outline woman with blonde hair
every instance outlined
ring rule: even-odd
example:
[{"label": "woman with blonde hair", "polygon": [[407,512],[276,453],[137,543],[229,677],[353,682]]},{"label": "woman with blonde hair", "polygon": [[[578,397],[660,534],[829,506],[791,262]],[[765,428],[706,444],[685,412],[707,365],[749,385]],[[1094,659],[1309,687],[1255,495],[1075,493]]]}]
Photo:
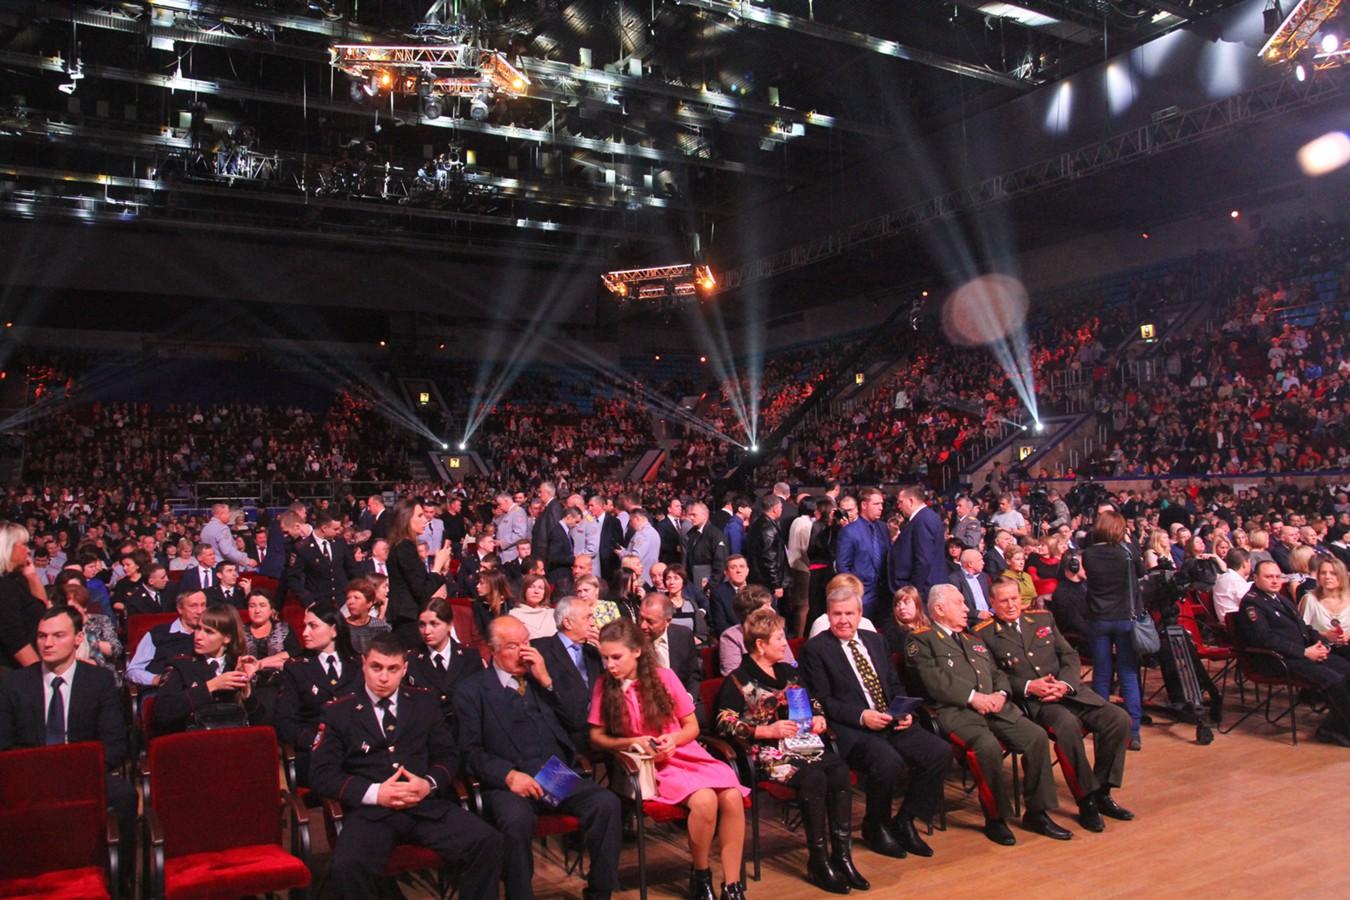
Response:
[{"label": "woman with blonde hair", "polygon": [[1149,536],[1148,542],[1143,554],[1143,561],[1146,572],[1159,568],[1172,568],[1171,542],[1167,532],[1161,529],[1153,529]]},{"label": "woman with blonde hair", "polygon": [[1350,611],[1350,579],[1347,575],[1347,567],[1338,558],[1328,555],[1319,555],[1315,565],[1315,588],[1304,594],[1300,607],[1300,613],[1305,623],[1319,633],[1337,655],[1350,659],[1350,631],[1346,627]]},{"label": "woman with blonde hair", "polygon": [[24,667],[39,662],[33,645],[36,638],[38,622],[48,604],[46,592],[31,558],[29,546],[30,534],[26,528],[16,523],[0,522],[0,670]]}]

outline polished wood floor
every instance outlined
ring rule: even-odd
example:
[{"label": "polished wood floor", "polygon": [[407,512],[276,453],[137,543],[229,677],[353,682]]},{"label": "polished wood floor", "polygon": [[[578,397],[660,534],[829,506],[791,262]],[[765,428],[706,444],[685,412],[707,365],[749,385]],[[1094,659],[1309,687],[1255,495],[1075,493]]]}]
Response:
[{"label": "polished wood floor", "polygon": [[[982,820],[976,799],[963,793],[956,777],[948,781],[948,829],[929,838],[936,852],[932,859],[887,860],[859,846],[854,860],[873,885],[870,897],[900,897],[900,892],[931,891],[935,897],[997,895],[1074,898],[1127,896],[1344,897],[1350,889],[1350,802],[1345,793],[1350,774],[1350,749],[1314,742],[1312,732],[1320,717],[1305,713],[1300,719],[1300,744],[1291,747],[1287,730],[1267,725],[1258,715],[1207,747],[1195,745],[1193,725],[1145,725],[1142,751],[1128,755],[1125,786],[1115,796],[1138,816],[1133,822],[1108,821],[1105,833],[1091,834],[1078,827],[1071,798],[1061,782],[1059,822],[1075,833],[1071,842],[1056,842],[1014,827],[1019,844],[1009,849],[986,841],[979,829]],[[827,897],[800,878],[805,859],[801,835],[783,828],[769,803],[763,815],[763,879],[748,882],[749,897],[791,900]],[[652,898],[681,897],[687,881],[688,859],[683,830],[660,825],[650,832],[649,877]],[[582,881],[562,872],[558,839],[550,839],[547,849],[537,850],[536,890],[541,900],[581,897]],[[630,841],[620,864],[626,898],[637,898],[636,853]],[[316,861],[321,880],[326,862],[321,823],[315,816]],[[407,897],[434,896],[414,882],[402,886]],[[863,809],[859,796],[854,809],[859,818]]]}]

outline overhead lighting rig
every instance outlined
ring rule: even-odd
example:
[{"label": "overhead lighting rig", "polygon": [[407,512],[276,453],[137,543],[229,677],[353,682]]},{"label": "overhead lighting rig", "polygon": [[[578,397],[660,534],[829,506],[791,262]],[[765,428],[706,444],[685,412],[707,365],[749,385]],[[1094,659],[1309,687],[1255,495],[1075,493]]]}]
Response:
[{"label": "overhead lighting rig", "polygon": [[1349,5],[1343,0],[1299,0],[1286,15],[1280,18],[1281,7],[1278,2],[1271,2],[1265,11],[1265,24],[1269,37],[1259,52],[1261,60],[1270,65],[1286,65],[1297,81],[1306,82],[1322,71],[1344,65],[1348,59],[1345,8]]},{"label": "overhead lighting rig", "polygon": [[437,118],[443,113],[445,96],[470,99],[470,116],[476,120],[485,120],[498,96],[518,97],[527,93],[531,83],[527,75],[509,62],[503,54],[465,43],[420,45],[335,44],[330,49],[330,64],[352,78],[353,100],[380,95],[415,95],[421,98],[422,112],[428,118]]},{"label": "overhead lighting rig", "polygon": [[602,283],[609,292],[621,301],[658,301],[672,299],[706,298],[712,295],[718,284],[710,265],[687,263],[681,264],[611,271],[602,275]]}]

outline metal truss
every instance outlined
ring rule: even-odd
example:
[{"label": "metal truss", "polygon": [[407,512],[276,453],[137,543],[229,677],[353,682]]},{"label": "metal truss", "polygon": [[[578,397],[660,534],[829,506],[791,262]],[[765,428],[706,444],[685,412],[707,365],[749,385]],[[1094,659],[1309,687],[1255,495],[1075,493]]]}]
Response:
[{"label": "metal truss", "polygon": [[433,43],[420,45],[335,44],[330,49],[331,65],[352,77],[371,80],[376,89],[391,90],[406,94],[416,94],[424,83],[436,93],[471,98],[484,93],[501,93],[514,97],[526,93],[530,84],[528,77],[508,61],[501,53],[461,43]]},{"label": "metal truss", "polygon": [[1320,103],[1344,94],[1350,79],[1345,68],[1329,70],[1302,84],[1289,77],[1275,80],[1243,93],[1165,118],[1100,141],[864,221],[724,272],[720,289],[726,291],[836,257],[857,246],[922,228],[928,223],[1092,177],[1108,170],[1208,139],[1237,128]]},{"label": "metal truss", "polygon": [[602,283],[617,299],[656,300],[672,297],[686,298],[709,293],[716,287],[716,279],[708,265],[681,264],[612,271],[602,275]]},{"label": "metal truss", "polygon": [[1341,0],[1299,0],[1277,29],[1260,49],[1259,54],[1264,61],[1271,63],[1292,59],[1312,44],[1314,38],[1323,23],[1334,15],[1341,5]]}]

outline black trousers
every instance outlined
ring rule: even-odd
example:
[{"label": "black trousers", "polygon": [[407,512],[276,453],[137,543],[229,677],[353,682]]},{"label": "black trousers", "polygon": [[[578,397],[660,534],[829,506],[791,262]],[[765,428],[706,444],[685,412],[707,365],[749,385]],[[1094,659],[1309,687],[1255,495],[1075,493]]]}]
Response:
[{"label": "black trousers", "polygon": [[931,819],[939,809],[944,781],[952,761],[952,752],[948,742],[914,725],[902,731],[872,732],[859,729],[860,737],[849,750],[846,760],[850,768],[866,775],[866,820],[879,822],[890,819],[891,802],[901,784],[907,780],[907,786],[899,814],[926,820]]},{"label": "black trousers", "polygon": [[131,784],[118,775],[109,774],[106,779],[106,799],[118,822],[120,843],[120,869],[121,877],[125,884],[130,884],[136,868],[137,826],[136,828],[138,800],[137,792]]},{"label": "black trousers", "polygon": [[1330,709],[1327,724],[1340,731],[1350,733],[1350,661],[1333,653],[1320,663],[1305,659],[1285,659],[1290,672],[1316,685],[1326,695]]},{"label": "black trousers", "polygon": [[534,862],[532,842],[538,813],[562,812],[579,818],[584,833],[590,864],[588,887],[599,894],[618,891],[618,863],[622,840],[622,822],[620,804],[617,794],[597,784],[585,783],[556,809],[519,796],[507,790],[487,790],[484,795],[484,804],[489,819],[501,832],[505,841],[503,879],[508,900],[531,900],[534,896],[532,885]]},{"label": "black trousers", "polygon": [[434,817],[389,811],[380,807],[360,807],[346,812],[344,826],[333,850],[330,873],[338,897],[365,900],[378,895],[378,882],[396,844],[407,843],[425,847],[435,852],[448,863],[460,867],[459,896],[465,900],[497,900],[499,893],[503,840],[501,835],[485,822],[456,805],[447,805],[443,814]]}]

